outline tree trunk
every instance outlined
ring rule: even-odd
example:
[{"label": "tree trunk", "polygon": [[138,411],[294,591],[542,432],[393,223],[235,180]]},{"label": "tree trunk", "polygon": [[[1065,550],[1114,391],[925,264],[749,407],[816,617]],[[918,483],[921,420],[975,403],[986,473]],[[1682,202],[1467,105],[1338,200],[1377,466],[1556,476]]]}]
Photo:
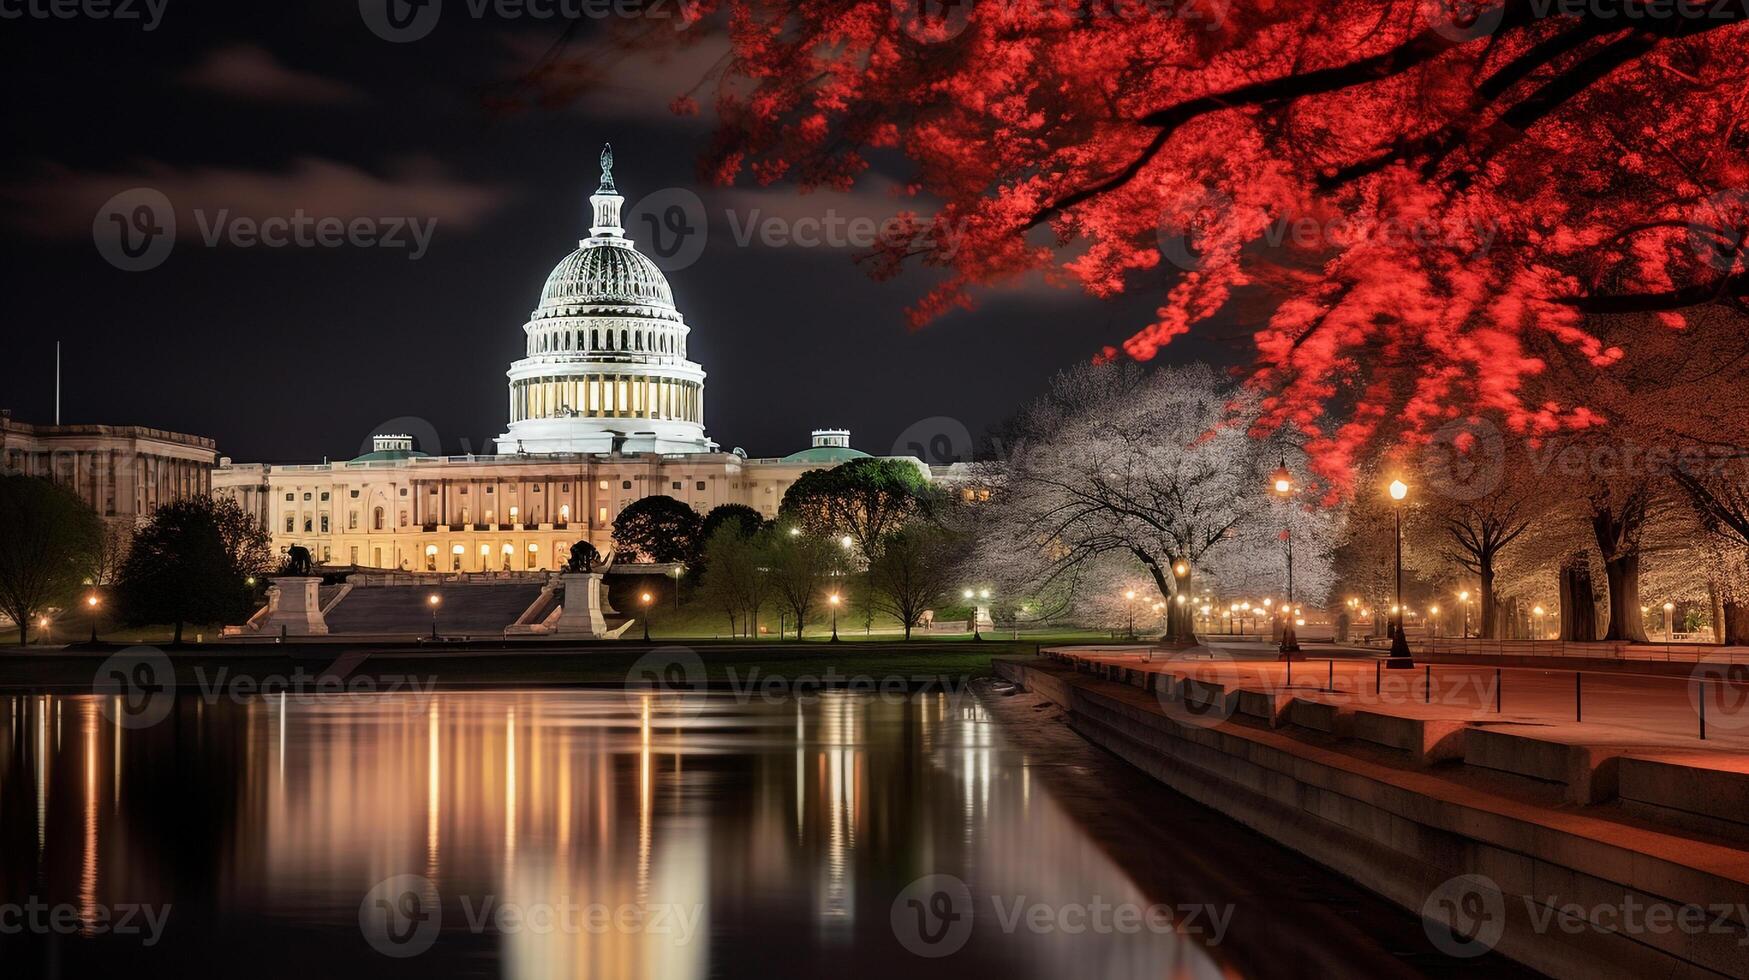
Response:
[{"label": "tree trunk", "polygon": [[[1173,593],[1170,587],[1166,587],[1164,577],[1156,573],[1156,581],[1160,582],[1165,591],[1168,608],[1166,640],[1176,644],[1191,645],[1197,642],[1195,631],[1195,612],[1192,602],[1190,584],[1193,576],[1189,573],[1181,580],[1174,579],[1177,591]],[[1185,600],[1181,603],[1177,601],[1180,596]]]},{"label": "tree trunk", "polygon": [[1491,561],[1485,560],[1479,563],[1480,622],[1478,634],[1481,639],[1497,639],[1500,634],[1497,608],[1498,604],[1494,586],[1495,574]]},{"label": "tree trunk", "polygon": [[1609,627],[1604,639],[1614,641],[1649,642],[1639,610],[1640,602],[1638,577],[1639,573],[1639,555],[1636,550],[1605,561],[1605,568],[1609,597]]},{"label": "tree trunk", "polygon": [[1560,638],[1565,641],[1578,642],[1593,642],[1596,638],[1595,626],[1596,621],[1594,596],[1588,563],[1582,561],[1564,566],[1560,569]]},{"label": "tree trunk", "polygon": [[1708,580],[1709,617],[1712,624],[1715,642],[1724,645],[1730,642],[1726,639],[1727,625],[1727,618],[1723,599],[1717,580]]},{"label": "tree trunk", "polygon": [[28,617],[20,617],[19,621],[20,637],[20,647],[22,648],[28,645]]},{"label": "tree trunk", "polygon": [[1746,646],[1749,642],[1749,605],[1744,602],[1733,602],[1727,598],[1722,604],[1718,633],[1727,646]]},{"label": "tree trunk", "polygon": [[182,644],[183,625],[182,621],[177,620],[174,625],[172,644],[174,646],[178,646]]},{"label": "tree trunk", "polygon": [[1490,638],[1511,639],[1521,639],[1518,627],[1518,603],[1516,597],[1509,597],[1502,601],[1497,600],[1495,604],[1494,633]]},{"label": "tree trunk", "polygon": [[1722,627],[1720,634],[1723,638],[1723,643],[1730,646],[1749,645],[1749,604],[1726,600],[1722,604]]}]

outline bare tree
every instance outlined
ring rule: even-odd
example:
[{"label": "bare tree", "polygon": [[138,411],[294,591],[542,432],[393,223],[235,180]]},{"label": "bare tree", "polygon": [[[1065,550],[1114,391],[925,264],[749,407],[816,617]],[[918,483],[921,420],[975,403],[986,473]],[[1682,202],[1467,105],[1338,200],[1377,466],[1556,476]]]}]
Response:
[{"label": "bare tree", "polygon": [[945,532],[923,523],[914,524],[883,536],[869,562],[868,573],[874,606],[893,615],[901,622],[906,641],[926,610],[941,602],[948,594],[958,570],[951,537]]}]

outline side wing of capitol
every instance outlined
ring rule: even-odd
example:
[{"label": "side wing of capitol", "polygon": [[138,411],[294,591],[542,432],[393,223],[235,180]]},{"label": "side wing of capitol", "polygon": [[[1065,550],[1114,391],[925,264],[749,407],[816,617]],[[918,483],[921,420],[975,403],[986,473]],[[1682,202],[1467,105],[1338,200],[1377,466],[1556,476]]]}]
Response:
[{"label": "side wing of capitol", "polygon": [[774,518],[785,491],[802,473],[869,455],[851,448],[847,429],[814,430],[810,447],[785,457],[758,459],[720,450],[704,433],[705,371],[687,357],[689,330],[662,272],[625,237],[609,151],[603,151],[601,185],[592,196],[589,235],[553,269],[526,324],[526,355],[509,366],[508,430],[496,439],[497,455],[432,456],[416,451],[411,436],[390,433],[374,436],[372,451],[350,461],[308,465],[245,464],[222,458],[212,477],[213,493],[232,497],[264,524],[278,549],[304,545],[319,562],[417,572],[549,571],[562,565],[575,541],[589,540],[606,554],[614,520],[625,506],[645,496],[668,495],[704,513],[721,504],[741,503]]}]

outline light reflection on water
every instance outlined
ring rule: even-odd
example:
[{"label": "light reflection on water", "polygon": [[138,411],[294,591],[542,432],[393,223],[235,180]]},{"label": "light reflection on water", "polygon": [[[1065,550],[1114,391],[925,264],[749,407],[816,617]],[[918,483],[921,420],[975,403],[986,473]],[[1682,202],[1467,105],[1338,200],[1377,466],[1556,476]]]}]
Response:
[{"label": "light reflection on water", "polygon": [[[684,699],[614,692],[547,691],[256,700],[208,705],[185,697],[166,721],[143,731],[111,725],[94,697],[11,697],[0,700],[0,878],[6,902],[72,903],[84,937],[0,936],[0,953],[15,962],[100,967],[124,962],[134,974],[175,975],[214,953],[263,956],[248,972],[264,975],[398,975],[669,978],[838,974],[923,976],[1118,977],[1221,973],[1199,945],[1159,932],[1107,935],[1005,930],[994,903],[1148,903],[1146,899],[1064,812],[974,701],[933,694],[897,699],[848,694],[745,704],[723,695]],[[971,941],[951,957],[917,958],[894,935],[893,902],[914,879],[943,872],[965,880],[975,903]],[[404,874],[424,879],[422,907],[440,910],[435,945],[413,957],[390,958],[371,946],[359,910],[380,881]],[[479,920],[484,903],[525,911],[570,905],[663,912],[665,923],[623,928]],[[172,904],[162,942],[153,947],[97,929],[102,911],[133,903]]]}]

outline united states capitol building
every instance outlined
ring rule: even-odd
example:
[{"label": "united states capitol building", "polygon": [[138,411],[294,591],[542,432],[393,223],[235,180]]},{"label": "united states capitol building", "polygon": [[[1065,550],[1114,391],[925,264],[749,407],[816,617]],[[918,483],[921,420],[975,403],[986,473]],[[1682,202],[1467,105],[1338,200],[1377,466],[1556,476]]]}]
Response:
[{"label": "united states capitol building", "polygon": [[374,437],[372,451],[350,461],[303,466],[221,461],[211,476],[213,493],[234,498],[267,527],[278,550],[301,544],[320,562],[416,572],[550,571],[563,563],[574,541],[588,540],[607,553],[614,519],[627,504],[650,495],[670,495],[702,513],[726,503],[747,504],[768,518],[775,517],[785,490],[806,471],[869,455],[851,448],[847,429],[814,429],[809,447],[782,458],[753,459],[720,450],[705,432],[705,370],[688,357],[689,327],[661,270],[625,236],[610,151],[603,151],[601,185],[591,197],[589,236],[555,266],[527,323],[525,356],[509,365],[507,424],[493,455],[433,456],[418,452],[410,435],[385,432]]}]

